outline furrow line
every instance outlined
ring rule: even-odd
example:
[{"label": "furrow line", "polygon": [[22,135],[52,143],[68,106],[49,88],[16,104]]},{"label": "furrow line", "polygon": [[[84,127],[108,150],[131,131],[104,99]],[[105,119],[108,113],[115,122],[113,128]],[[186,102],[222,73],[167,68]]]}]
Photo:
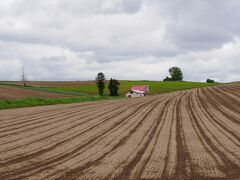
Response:
[{"label": "furrow line", "polygon": [[[100,139],[99,140],[99,141],[103,141],[105,137],[106,137],[106,138],[110,136],[111,137],[109,133],[115,133],[117,129],[118,132],[119,130],[125,133],[125,131],[129,131],[127,130],[134,125],[136,121],[135,120],[134,124],[130,124],[130,126],[129,126],[125,129],[124,130],[124,131],[120,129],[122,129],[120,125],[120,127],[116,126],[116,128],[115,128],[110,131],[108,131],[110,132],[104,135],[106,136],[104,136]],[[111,144],[116,140],[116,138],[112,138],[112,139],[107,145],[106,143],[106,147],[107,147]],[[80,153],[82,153],[91,148],[94,148],[95,145],[90,146],[88,149],[87,149],[82,152]],[[133,116],[131,116],[126,119],[124,120],[128,120],[128,123],[130,119],[131,121]],[[121,136],[121,132],[118,136],[115,137],[119,138]],[[141,114],[139,118],[142,116]],[[88,156],[87,160],[89,158]],[[80,155],[79,153],[78,155]],[[56,176],[56,173],[55,174]]]},{"label": "furrow line", "polygon": [[[160,112],[159,110],[158,113],[156,120],[155,120],[150,132],[149,133],[147,141],[144,143],[143,147],[139,150],[134,150],[137,152],[136,154],[132,159],[126,166],[124,166],[121,172],[118,176],[114,177],[114,179],[141,179],[143,174],[142,174],[150,160],[153,154],[156,149],[157,142],[161,132],[166,122],[166,116],[168,112],[169,106],[173,104],[176,106],[176,103],[172,103],[175,101],[178,101],[179,98],[174,97],[168,101],[164,104],[163,103],[163,108]],[[147,147],[148,149],[150,145],[150,143],[153,143],[152,149],[148,151],[150,151],[150,153],[146,156],[148,157],[143,158],[147,151]],[[150,177],[153,178],[159,178],[161,177],[157,175],[161,175],[160,171],[156,176]],[[172,128],[173,120],[170,123],[170,129]],[[178,93],[180,97],[184,95],[184,93],[180,96],[181,93]],[[134,155],[132,153],[130,157]]]},{"label": "furrow line", "polygon": [[[196,179],[205,178],[213,174],[217,177],[220,178],[225,177],[224,168],[223,169],[224,164],[221,159],[217,154],[216,152],[212,151],[212,149],[209,145],[205,140],[200,131],[195,121],[196,120],[194,114],[190,109],[190,103],[191,99],[190,96],[194,92],[191,92],[186,101],[186,105],[185,110],[188,112],[183,116],[185,117],[185,121],[184,121],[186,131],[185,136],[187,140],[188,143],[186,145],[189,150],[193,168],[194,168],[195,172],[196,173],[194,178]],[[187,121],[190,121],[191,127],[187,126]],[[186,128],[191,128],[189,134]],[[199,156],[201,159],[200,163],[199,161]],[[217,167],[218,169],[215,168]]]},{"label": "furrow line", "polygon": [[240,106],[240,101],[237,101],[239,100],[235,97],[233,97],[234,93],[224,90],[224,86],[225,87],[224,85],[221,89],[219,88],[214,88],[213,86],[212,91],[213,89],[216,93],[216,94],[220,95],[218,94],[224,95],[222,97],[226,98],[227,100],[233,102],[235,104]]},{"label": "furrow line", "polygon": [[[222,109],[220,105],[225,105],[217,102],[215,102],[217,101],[213,99],[205,89],[201,89],[201,91],[203,91],[202,95],[203,93],[208,99],[208,101],[207,102],[212,105],[212,107],[219,111],[220,113],[228,119],[232,121],[233,123],[237,125],[240,124],[239,118],[237,118],[233,116],[229,115],[231,114],[226,113],[226,110]],[[203,105],[205,104],[204,102]],[[207,110],[207,107],[206,108]],[[228,108],[229,110],[229,107]]]},{"label": "furrow line", "polygon": [[[230,159],[237,159],[240,163],[240,157],[235,153],[235,149],[238,149],[239,147],[239,142],[238,144],[230,139],[229,140],[229,136],[227,136],[226,132],[221,131],[215,123],[213,123],[213,120],[217,121],[214,116],[210,117],[205,114],[201,111],[201,107],[200,107],[196,98],[197,98],[197,92],[196,92],[193,97],[193,99],[196,104],[193,104],[193,107],[199,107],[199,108],[193,108],[197,115],[197,116],[202,117],[206,117],[206,121],[202,121],[200,122],[204,128],[203,129],[207,132],[204,134],[208,134],[210,138],[211,137],[212,137],[214,141],[211,142],[216,142],[217,146],[221,145],[220,146],[223,150],[229,154],[231,154],[231,157],[235,157]],[[210,114],[212,113],[210,112],[209,112]]]},{"label": "furrow line", "polygon": [[[64,134],[65,132],[69,132],[69,130],[75,129],[80,126],[86,124],[84,123],[88,123],[92,120],[95,120],[97,116],[99,118],[107,114],[108,113],[113,112],[114,114],[115,110],[116,110],[120,109],[118,107],[110,110],[108,110],[104,112],[93,116],[94,117],[89,118],[89,115],[84,115],[86,116],[81,117],[81,120],[85,120],[76,124],[71,125],[72,122],[68,123],[68,122],[63,125],[67,125],[70,124],[71,126],[64,130],[62,125],[55,126],[57,127],[53,127],[50,129],[48,129],[42,132],[37,132],[37,134],[35,134],[38,139],[33,139],[29,142],[25,141],[24,145],[22,142],[20,145],[17,145],[19,146],[13,145],[13,148],[7,148],[1,147],[5,149],[5,150],[0,152],[0,154],[3,153],[9,152],[10,151],[15,150],[22,147],[28,146],[35,143],[39,144],[40,142],[51,138],[55,136],[60,134]],[[41,134],[44,133],[45,137],[39,137],[39,134]],[[61,129],[57,132],[56,133],[56,129]],[[80,120],[78,119],[74,120],[77,122]],[[52,134],[48,134],[52,132],[50,131],[53,130],[53,132]],[[22,156],[24,154],[19,154],[19,156]],[[72,135],[71,134],[68,134],[68,137]],[[86,120],[82,119],[84,118],[88,118]],[[29,137],[34,137],[35,136],[31,136]],[[23,140],[24,140],[24,138],[20,139]],[[65,119],[68,120],[70,119]],[[27,138],[29,139],[31,138]],[[54,143],[56,143],[55,141]],[[110,118],[110,115],[109,116]]]},{"label": "furrow line", "polygon": [[[198,105],[202,112],[208,119],[211,122],[217,124],[216,128],[223,133],[224,133],[223,130],[230,134],[235,138],[238,140],[238,143],[231,138],[230,139],[229,135],[225,134],[229,139],[231,141],[236,145],[240,147],[239,141],[240,142],[240,138],[237,134],[230,130],[232,128],[228,126],[225,122],[220,120],[217,115],[214,115],[205,104],[201,96],[200,95],[199,91],[197,91],[197,97],[195,99],[198,104]],[[217,106],[216,102],[214,102],[205,92],[205,96],[207,96],[209,101],[214,108],[219,112],[223,114],[221,109]],[[222,130],[218,127],[219,125],[222,129]],[[227,117],[226,115],[225,117]]]},{"label": "furrow line", "polygon": [[192,117],[194,122],[196,125],[198,129],[201,134],[201,135],[211,148],[212,150],[213,151],[218,154],[218,155],[224,163],[224,165],[225,173],[229,176],[227,177],[233,178],[238,176],[239,175],[238,171],[240,167],[227,158],[225,154],[221,151],[218,148],[211,140],[210,137],[207,136],[204,130],[200,124],[196,116],[198,114],[194,113],[192,101],[188,100],[188,106]]},{"label": "furrow line", "polygon": [[[47,122],[48,119],[43,119],[46,118],[52,119],[52,117],[56,117],[54,118],[66,116],[70,114],[70,115],[76,113],[81,113],[86,111],[89,112],[96,109],[103,108],[105,109],[110,107],[101,106],[99,107],[94,107],[90,109],[89,108],[83,109],[82,110],[76,109],[69,111],[69,110],[65,112],[61,112],[61,111],[56,113],[43,116],[35,116],[32,118],[30,118],[21,122],[15,122],[11,124],[6,125],[1,127],[1,129],[9,127],[17,126],[18,127],[15,128],[5,130],[7,131],[11,131],[23,127],[27,127],[33,124],[39,124],[37,123]],[[21,125],[23,126],[18,126],[16,125]],[[114,106],[113,104],[112,106]],[[2,132],[4,132],[3,130]]]},{"label": "furrow line", "polygon": [[[67,142],[72,139],[78,137],[80,135],[81,135],[89,130],[90,130],[94,127],[100,126],[101,124],[101,123],[106,121],[106,119],[102,119],[104,120],[101,122],[101,121],[96,124],[93,125],[95,126],[89,127],[82,132],[79,133],[73,136],[69,135],[65,140],[59,139],[62,141],[58,142],[54,142],[54,145],[48,144],[50,145],[50,149],[54,148],[58,146],[58,144],[62,144]],[[31,153],[24,156],[20,156],[19,161],[16,161],[17,162],[21,161],[25,159],[25,157],[30,157],[28,156],[34,157],[33,155],[37,153],[37,154],[41,152],[43,153],[48,151],[47,150],[48,148],[47,148],[43,150],[41,148],[41,150],[31,154]],[[113,114],[108,115],[107,117],[108,121],[110,118],[116,116],[114,115],[118,115],[118,113],[116,113],[113,111]],[[48,136],[45,138],[42,139],[45,140],[47,138],[51,138],[53,136],[59,134],[67,132],[65,131],[61,131],[63,132],[56,133],[50,136],[50,137]],[[19,158],[15,158],[8,162],[8,164],[11,164],[12,162],[13,160],[13,162],[17,159]],[[120,113],[125,111],[127,109],[123,107],[123,108],[120,112]],[[91,117],[91,120],[95,120],[96,118],[97,117],[93,117],[92,119]],[[35,141],[32,143],[39,143],[39,141],[35,142]],[[69,131],[71,129],[70,127]],[[108,111],[111,112],[112,112],[112,111]],[[7,164],[2,164],[5,165]]]},{"label": "furrow line", "polygon": [[227,108],[231,108],[231,110],[233,110],[238,113],[240,113],[239,107],[238,109],[237,107],[239,106],[235,106],[234,103],[235,101],[231,103],[230,104],[231,100],[229,99],[227,99],[227,100],[223,98],[225,96],[221,96],[216,93],[215,94],[211,88],[207,88],[208,90],[214,98],[215,99],[219,101],[219,103],[227,107]]},{"label": "furrow line", "polygon": [[[87,145],[92,141],[96,140],[98,137],[93,137],[95,138],[91,139],[86,143],[77,148],[78,149],[70,150],[72,151],[68,153],[63,155],[60,157],[57,158],[59,159],[54,159],[49,162],[44,163],[47,165],[51,162],[54,162],[63,158],[65,158],[69,156],[69,155],[79,151],[81,149],[85,146]],[[38,169],[39,167],[43,167],[43,165],[41,164],[36,166],[38,166]],[[28,169],[24,169],[24,171],[29,171],[29,167]],[[146,104],[149,102],[145,103],[142,105],[142,107]],[[36,168],[35,166],[31,169],[35,169]],[[66,142],[61,142],[61,144],[64,143]],[[92,130],[94,128],[93,126]],[[54,146],[53,148],[55,148]],[[52,148],[51,149],[52,151]]]},{"label": "furrow line", "polygon": [[80,175],[81,175],[83,171],[100,162],[110,153],[115,151],[116,149],[120,147],[127,142],[128,139],[131,138],[132,134],[134,134],[143,124],[146,120],[147,117],[152,113],[152,109],[160,102],[158,100],[157,102],[152,105],[154,106],[150,106],[150,110],[147,111],[143,117],[142,117],[140,122],[125,136],[116,144],[108,151],[103,154],[103,155],[92,161],[90,161],[86,164],[82,166],[76,168],[67,172],[64,176],[60,176],[60,177],[56,179],[65,179],[66,176],[69,179],[74,179]]}]

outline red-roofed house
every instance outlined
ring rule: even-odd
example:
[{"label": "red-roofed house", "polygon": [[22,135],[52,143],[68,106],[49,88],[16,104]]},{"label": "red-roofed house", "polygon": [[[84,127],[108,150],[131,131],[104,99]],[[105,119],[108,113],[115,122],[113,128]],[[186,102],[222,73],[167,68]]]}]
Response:
[{"label": "red-roofed house", "polygon": [[149,89],[148,85],[139,85],[137,86],[132,86],[130,92],[126,93],[126,97],[137,97],[146,96],[144,95],[149,94]]}]

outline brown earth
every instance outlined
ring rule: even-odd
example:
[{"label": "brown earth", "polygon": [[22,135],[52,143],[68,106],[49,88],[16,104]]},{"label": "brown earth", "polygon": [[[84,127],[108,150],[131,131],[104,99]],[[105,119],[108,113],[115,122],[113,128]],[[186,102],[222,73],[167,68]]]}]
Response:
[{"label": "brown earth", "polygon": [[[29,85],[36,87],[58,87],[73,86],[84,85],[95,84],[95,81],[27,81],[26,84]],[[2,81],[4,82],[0,82],[1,83],[10,84],[23,85],[24,83],[20,81]]]},{"label": "brown earth", "polygon": [[0,179],[96,179],[220,179],[240,179],[240,82],[221,86],[175,92],[167,94],[133,99],[127,99],[77,104],[39,107],[0,111]]},{"label": "brown earth", "polygon": [[25,98],[60,98],[67,97],[71,97],[73,96],[63,94],[59,94],[55,93],[41,91],[39,90],[35,90],[20,88],[12,86],[0,86],[0,100],[18,99]]}]

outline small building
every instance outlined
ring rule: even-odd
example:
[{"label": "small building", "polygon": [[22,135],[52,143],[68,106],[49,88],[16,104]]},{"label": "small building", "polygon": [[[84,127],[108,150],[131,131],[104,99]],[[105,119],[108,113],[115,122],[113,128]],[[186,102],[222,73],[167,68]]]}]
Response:
[{"label": "small building", "polygon": [[137,86],[132,86],[130,91],[126,93],[126,97],[138,97],[147,96],[145,95],[149,94],[149,86],[147,85],[139,85]]}]

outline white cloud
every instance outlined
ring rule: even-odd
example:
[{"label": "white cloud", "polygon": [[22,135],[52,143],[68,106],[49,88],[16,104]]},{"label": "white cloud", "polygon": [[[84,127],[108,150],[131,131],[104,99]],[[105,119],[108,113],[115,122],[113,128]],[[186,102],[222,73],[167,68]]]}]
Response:
[{"label": "white cloud", "polygon": [[185,80],[198,81],[203,81],[207,78],[212,78],[221,81],[234,81],[239,80],[240,56],[239,50],[240,46],[239,33],[240,25],[238,21],[240,14],[237,8],[240,4],[238,0],[209,1],[205,0],[191,1],[175,0],[171,1],[163,0],[118,0],[114,1],[106,0],[58,0],[44,1],[38,0],[34,1],[26,0],[1,0],[0,5],[0,69],[0,79],[11,80],[19,80],[23,63],[29,79],[34,80],[81,80],[94,79],[97,72],[102,71],[109,77],[114,77],[120,79],[143,79],[162,80],[168,73],[168,67],[175,65],[179,66],[184,70]]}]

